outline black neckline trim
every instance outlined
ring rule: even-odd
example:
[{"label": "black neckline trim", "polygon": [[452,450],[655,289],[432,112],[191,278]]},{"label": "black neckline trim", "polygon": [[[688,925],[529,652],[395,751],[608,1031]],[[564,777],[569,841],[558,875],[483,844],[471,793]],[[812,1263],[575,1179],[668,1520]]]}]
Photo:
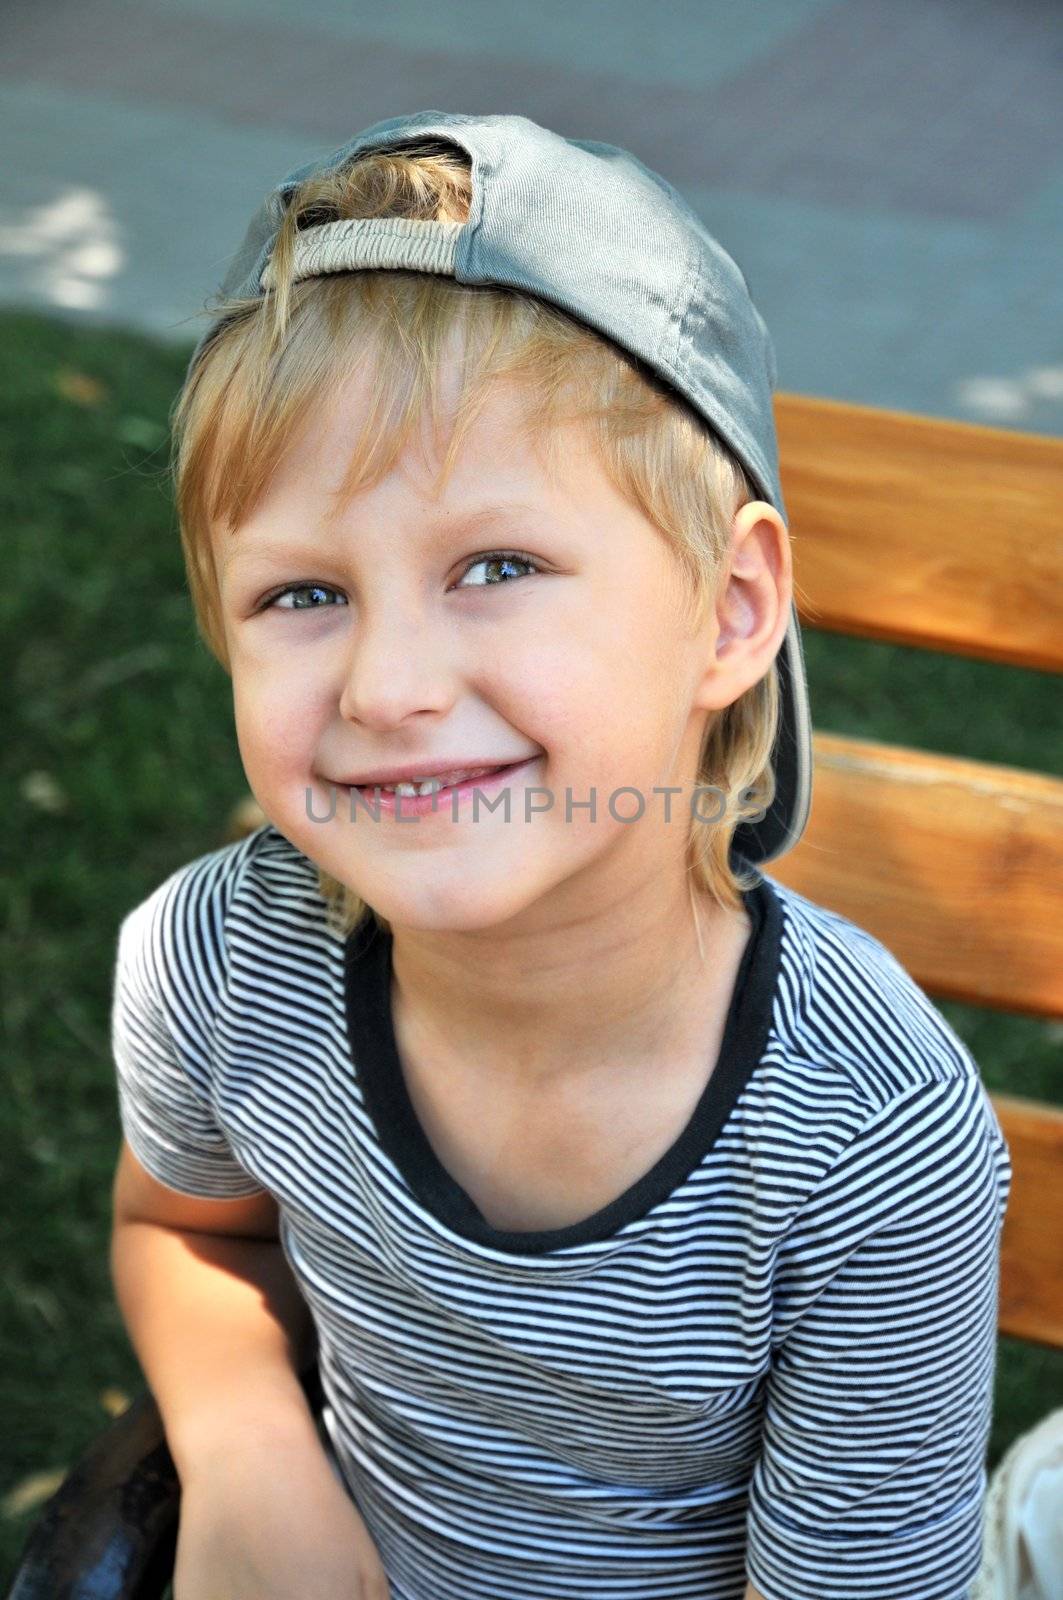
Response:
[{"label": "black neckline trim", "polygon": [[344,979],[347,1026],[353,1070],[380,1143],[423,1206],[457,1235],[514,1256],[533,1255],[607,1239],[627,1224],[643,1216],[676,1189],[708,1154],[765,1050],[769,1036],[781,954],[782,908],[771,881],[763,876],[741,896],[753,924],[738,972],[716,1066],[684,1130],[653,1167],[617,1198],[587,1218],[563,1228],[536,1231],[509,1231],[494,1228],[440,1161],[422,1129],[407,1090],[397,1049],[391,1013],[392,937],[369,916],[345,940]]}]

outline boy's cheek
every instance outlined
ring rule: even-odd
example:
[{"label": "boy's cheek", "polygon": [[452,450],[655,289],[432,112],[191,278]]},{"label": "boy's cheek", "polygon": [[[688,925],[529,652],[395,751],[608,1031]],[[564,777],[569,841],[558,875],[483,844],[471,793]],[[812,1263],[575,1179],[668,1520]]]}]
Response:
[{"label": "boy's cheek", "polygon": [[313,692],[311,686],[276,671],[266,672],[242,671],[238,667],[233,676],[233,695],[234,713],[238,728],[242,728],[249,739],[260,737],[272,739],[283,731],[290,736],[302,729],[304,735],[322,719],[325,708],[320,692]]},{"label": "boy's cheek", "polygon": [[318,737],[318,721],[309,705],[288,700],[243,693],[234,696],[234,717],[238,747],[245,772],[253,788],[260,782],[282,783],[287,779],[303,781],[314,768]]}]

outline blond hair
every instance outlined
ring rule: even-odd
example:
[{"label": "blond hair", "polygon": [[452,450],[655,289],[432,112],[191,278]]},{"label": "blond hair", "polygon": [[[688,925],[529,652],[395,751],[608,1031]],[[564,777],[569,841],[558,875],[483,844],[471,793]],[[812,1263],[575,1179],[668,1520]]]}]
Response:
[{"label": "blond hair", "polygon": [[[208,310],[220,325],[204,347],[171,410],[175,499],[197,626],[210,651],[230,671],[210,535],[213,526],[237,527],[250,514],[287,448],[330,406],[354,371],[372,362],[374,404],[339,491],[341,501],[384,477],[426,414],[438,425],[442,355],[456,332],[465,354],[456,418],[442,470],[445,479],[492,383],[509,380],[523,385],[548,452],[557,423],[575,420],[586,425],[611,482],[664,533],[685,578],[693,619],[715,599],[730,545],[734,514],[759,497],[734,455],[691,407],[636,360],[562,311],[517,290],[467,286],[434,274],[370,269],[291,282],[296,232],[324,221],[388,216],[452,222],[467,220],[471,195],[469,157],[445,142],[427,140],[400,150],[367,154],[339,170],[306,178],[292,193],[271,256],[274,287],[263,298],[218,298]],[[743,817],[771,806],[776,786],[770,759],[781,703],[775,662],[764,677],[706,723],[696,782],[721,789],[726,811],[714,825],[692,818],[686,849],[689,880],[731,910],[758,876],[730,863],[731,838]],[[332,930],[344,936],[370,914],[385,930],[390,924],[353,890],[318,868]]]}]

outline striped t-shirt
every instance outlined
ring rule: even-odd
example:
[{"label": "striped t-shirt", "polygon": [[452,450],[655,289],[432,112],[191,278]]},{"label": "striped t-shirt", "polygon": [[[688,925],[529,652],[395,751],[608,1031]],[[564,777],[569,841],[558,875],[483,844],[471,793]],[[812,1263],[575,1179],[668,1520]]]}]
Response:
[{"label": "striped t-shirt", "polygon": [[716,1066],[683,1133],[638,1182],[584,1222],[543,1232],[505,1232],[492,1227],[434,1154],[407,1093],[391,1020],[391,938],[370,921],[345,940],[328,928],[315,865],[270,824],[178,869],[122,921],[115,968],[113,1043],[122,1129],[141,1163],[166,1186],[218,1199],[269,1191],[279,1203],[281,1245],[315,1320],[328,1426],[346,1486],[377,1543],[394,1600],[741,1600],[747,1578],[771,1600],[965,1600],[978,1560],[995,1353],[999,1238],[1011,1177],[1007,1147],[969,1051],[886,947],[866,931],[762,874],[744,899],[752,921]]}]

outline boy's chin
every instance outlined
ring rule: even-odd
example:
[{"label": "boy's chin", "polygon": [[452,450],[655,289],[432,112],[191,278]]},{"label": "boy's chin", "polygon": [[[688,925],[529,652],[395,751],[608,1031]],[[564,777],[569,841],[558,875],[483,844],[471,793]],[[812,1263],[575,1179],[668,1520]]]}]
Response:
[{"label": "boy's chin", "polygon": [[450,880],[444,872],[433,879],[431,868],[422,868],[417,881],[407,887],[397,884],[393,875],[387,885],[375,886],[367,881],[356,890],[393,928],[411,932],[469,934],[506,931],[507,927],[516,928],[525,914],[532,912],[541,897],[541,886],[516,884],[511,873],[504,879],[474,881],[467,871],[460,880]]}]

